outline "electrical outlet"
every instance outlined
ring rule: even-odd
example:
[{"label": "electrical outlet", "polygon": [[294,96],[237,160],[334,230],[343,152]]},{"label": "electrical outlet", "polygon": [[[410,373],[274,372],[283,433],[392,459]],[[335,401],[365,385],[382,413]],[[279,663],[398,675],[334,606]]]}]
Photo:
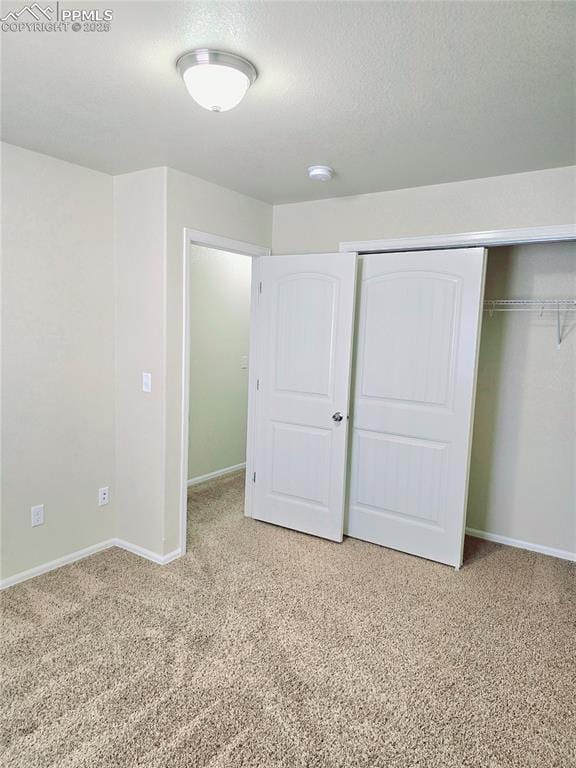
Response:
[{"label": "electrical outlet", "polygon": [[34,527],[44,524],[44,505],[31,506],[31,526]]},{"label": "electrical outlet", "polygon": [[109,487],[103,487],[99,488],[98,495],[98,503],[100,507],[109,503]]}]

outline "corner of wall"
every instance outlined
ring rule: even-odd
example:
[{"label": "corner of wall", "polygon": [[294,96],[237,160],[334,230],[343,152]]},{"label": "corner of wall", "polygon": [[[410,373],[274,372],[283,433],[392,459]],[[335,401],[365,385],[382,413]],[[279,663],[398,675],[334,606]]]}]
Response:
[{"label": "corner of wall", "polygon": [[[116,436],[117,514],[116,536],[131,546],[163,556],[164,442],[165,378],[165,294],[166,170],[161,167],[115,177],[114,237],[116,328]],[[141,377],[144,371],[152,374],[152,392],[142,392]]]}]

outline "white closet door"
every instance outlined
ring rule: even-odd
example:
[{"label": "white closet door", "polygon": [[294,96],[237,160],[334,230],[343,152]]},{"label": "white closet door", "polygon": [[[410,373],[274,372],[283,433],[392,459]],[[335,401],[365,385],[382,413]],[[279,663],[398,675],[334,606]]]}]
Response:
[{"label": "white closet door", "polygon": [[354,400],[352,463],[349,513],[347,535],[458,567],[462,559],[476,373],[485,268],[485,249],[479,248],[378,254],[363,257]]},{"label": "white closet door", "polygon": [[247,463],[255,470],[253,518],[338,541],[342,541],[347,450],[347,434],[355,288],[356,254],[336,253],[270,257],[262,260],[262,279],[258,313],[258,389],[255,405],[256,416],[255,461]]}]

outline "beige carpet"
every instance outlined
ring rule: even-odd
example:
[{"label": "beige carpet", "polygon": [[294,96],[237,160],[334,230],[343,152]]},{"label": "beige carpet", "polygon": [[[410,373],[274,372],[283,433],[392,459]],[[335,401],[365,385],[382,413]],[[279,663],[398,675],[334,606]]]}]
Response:
[{"label": "beige carpet", "polygon": [[3,596],[3,768],[142,766],[146,768],[332,767],[545,768],[576,766],[576,573],[574,564],[469,539],[466,565],[459,575],[449,568],[357,541],[337,545],[242,518],[242,478],[238,475],[196,487],[190,494],[190,548],[187,557],[161,568],[120,550],[110,550],[8,590]]}]

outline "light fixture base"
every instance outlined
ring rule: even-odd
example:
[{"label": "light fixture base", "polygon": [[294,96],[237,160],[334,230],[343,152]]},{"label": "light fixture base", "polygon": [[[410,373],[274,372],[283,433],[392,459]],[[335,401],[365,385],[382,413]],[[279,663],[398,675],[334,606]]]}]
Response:
[{"label": "light fixture base", "polygon": [[258,75],[257,70],[251,62],[241,56],[228,52],[204,48],[190,51],[179,57],[176,63],[176,67],[180,75],[184,78],[184,73],[191,67],[199,65],[205,65],[209,64],[229,67],[237,70],[245,74],[252,86]]},{"label": "light fixture base", "polygon": [[312,180],[324,182],[328,181],[332,179],[334,175],[334,170],[330,166],[322,165],[313,165],[308,168],[308,174],[310,179]]},{"label": "light fixture base", "polygon": [[241,102],[246,93],[257,77],[257,71],[249,61],[238,55],[227,52],[203,48],[188,52],[177,60],[176,67],[183,80],[190,95],[201,107],[213,112],[224,112],[234,108]]}]

